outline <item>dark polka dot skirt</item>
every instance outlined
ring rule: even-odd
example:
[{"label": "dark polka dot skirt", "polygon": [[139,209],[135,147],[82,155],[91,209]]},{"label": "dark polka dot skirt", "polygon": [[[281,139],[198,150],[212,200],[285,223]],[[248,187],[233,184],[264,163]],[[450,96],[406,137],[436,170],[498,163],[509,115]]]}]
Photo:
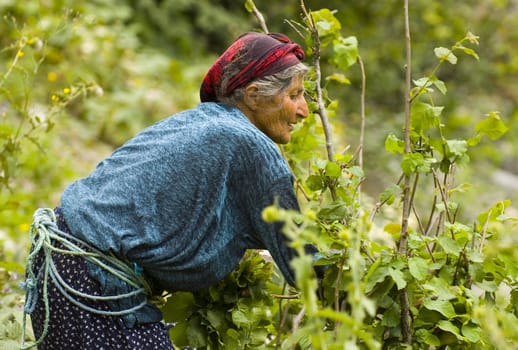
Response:
[{"label": "dark polka dot skirt", "polygon": [[[168,330],[170,326],[160,322],[140,324],[128,329],[121,317],[108,316],[96,314],[83,309],[69,301],[57,288],[49,277],[48,284],[48,298],[50,306],[50,317],[47,334],[42,342],[38,347],[39,350],[106,350],[110,349],[139,350],[163,350],[174,349],[169,337]],[[77,256],[53,253],[53,260],[62,278],[75,289],[91,295],[100,295],[100,287],[97,281],[89,276],[85,260]],[[38,287],[38,300],[35,309],[31,315],[31,320],[35,337],[39,339],[43,333],[45,320],[45,306],[42,298],[43,292],[43,282],[41,278]],[[103,310],[109,310],[105,303],[88,301],[86,304],[96,309]],[[58,214],[58,227],[64,231],[69,231],[62,219]],[[43,258],[42,254],[35,260],[34,269],[39,269],[42,265]]]}]

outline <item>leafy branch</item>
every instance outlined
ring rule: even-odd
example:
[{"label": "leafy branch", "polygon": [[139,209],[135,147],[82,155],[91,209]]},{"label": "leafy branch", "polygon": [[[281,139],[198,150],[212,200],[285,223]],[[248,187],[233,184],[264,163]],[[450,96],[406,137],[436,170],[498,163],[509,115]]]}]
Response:
[{"label": "leafy branch", "polygon": [[318,108],[317,112],[321,119],[323,126],[326,142],[327,156],[329,161],[334,161],[333,139],[327,111],[325,107],[322,89],[322,76],[320,64],[321,52],[320,36],[313,17],[308,11],[303,0],[301,0],[300,5],[306,20],[306,24],[313,40],[312,53],[313,63],[315,70],[315,78],[316,96]]}]

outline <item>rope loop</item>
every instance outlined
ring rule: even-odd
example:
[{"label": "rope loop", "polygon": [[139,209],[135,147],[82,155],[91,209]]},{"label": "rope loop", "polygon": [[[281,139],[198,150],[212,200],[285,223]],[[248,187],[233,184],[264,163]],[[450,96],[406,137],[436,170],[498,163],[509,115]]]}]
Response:
[{"label": "rope loop", "polygon": [[[58,228],[56,214],[52,208],[40,208],[35,211],[29,233],[32,245],[32,249],[28,256],[26,266],[26,280],[19,285],[26,291],[26,299],[22,322],[21,349],[25,350],[38,346],[44,339],[48,333],[50,318],[50,308],[48,294],[48,283],[49,277],[63,296],[73,304],[91,313],[109,316],[123,316],[135,312],[146,305],[151,294],[151,288],[144,278],[142,272],[142,268],[134,263],[129,264],[113,256],[102,252],[63,231]],[[87,261],[94,264],[123,281],[133,288],[130,292],[113,295],[92,295],[79,291],[66,282],[60,274],[53,261],[52,253],[81,256]],[[38,298],[38,285],[42,280],[42,297],[45,308],[45,317],[42,334],[34,343],[25,345],[26,329],[26,316],[35,310]],[[94,301],[118,301],[142,295],[142,302],[129,308],[114,311],[95,309],[78,298]],[[43,262],[36,276],[33,269],[36,258],[43,253]],[[58,242],[60,247],[55,246]]]}]

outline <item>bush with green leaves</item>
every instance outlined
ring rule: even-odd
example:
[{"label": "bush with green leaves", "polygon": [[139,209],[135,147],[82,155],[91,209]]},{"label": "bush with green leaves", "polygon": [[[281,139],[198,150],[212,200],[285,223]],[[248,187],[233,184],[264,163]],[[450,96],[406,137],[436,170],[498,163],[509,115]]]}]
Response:
[{"label": "bush with green leaves", "polygon": [[[314,64],[306,85],[312,114],[293,132],[292,142],[282,149],[294,171],[297,191],[301,200],[302,213],[288,212],[273,205],[264,210],[264,220],[285,222],[284,230],[301,256],[292,263],[297,277],[298,290],[272,285],[264,285],[262,279],[278,281],[261,259],[246,257],[234,274],[249,282],[242,284],[233,276],[203,293],[172,295],[167,301],[166,314],[181,316],[171,334],[177,345],[193,345],[201,348],[264,349],[511,349],[516,347],[518,322],[515,304],[517,293],[515,239],[511,233],[516,227],[516,219],[506,216],[509,200],[502,200],[467,223],[459,222],[456,216],[464,204],[455,199],[470,186],[455,183],[455,174],[469,163],[469,155],[481,141],[498,139],[508,130],[498,112],[488,111],[485,118],[475,124],[469,139],[449,139],[444,127],[447,122],[447,111],[434,103],[436,93],[447,94],[446,83],[439,79],[441,67],[445,64],[457,64],[457,55],[464,54],[479,59],[475,49],[479,39],[471,32],[448,48],[440,47],[433,51],[438,62],[429,75],[413,80],[401,104],[407,111],[401,133],[394,132],[386,137],[385,150],[399,159],[401,177],[385,190],[376,201],[361,193],[361,185],[365,178],[361,165],[361,148],[335,154],[330,121],[339,106],[331,97],[332,91],[323,90],[319,60],[322,50],[329,50],[337,71],[324,78],[347,84],[346,72],[356,63],[363,69],[356,38],[341,36],[341,24],[329,9],[306,13],[305,23],[292,23],[305,38]],[[316,260],[304,254],[303,246],[308,243],[315,244],[320,250]],[[314,263],[328,266],[324,279],[318,280],[313,271]],[[229,303],[221,302],[223,295]]]}]

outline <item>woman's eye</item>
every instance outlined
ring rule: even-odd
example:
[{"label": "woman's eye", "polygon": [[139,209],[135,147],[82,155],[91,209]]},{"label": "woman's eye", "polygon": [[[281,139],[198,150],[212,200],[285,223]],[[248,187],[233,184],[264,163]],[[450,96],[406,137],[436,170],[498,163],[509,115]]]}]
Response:
[{"label": "woman's eye", "polygon": [[303,92],[298,92],[296,93],[291,95],[290,98],[294,100],[298,99],[301,95],[302,97]]}]

